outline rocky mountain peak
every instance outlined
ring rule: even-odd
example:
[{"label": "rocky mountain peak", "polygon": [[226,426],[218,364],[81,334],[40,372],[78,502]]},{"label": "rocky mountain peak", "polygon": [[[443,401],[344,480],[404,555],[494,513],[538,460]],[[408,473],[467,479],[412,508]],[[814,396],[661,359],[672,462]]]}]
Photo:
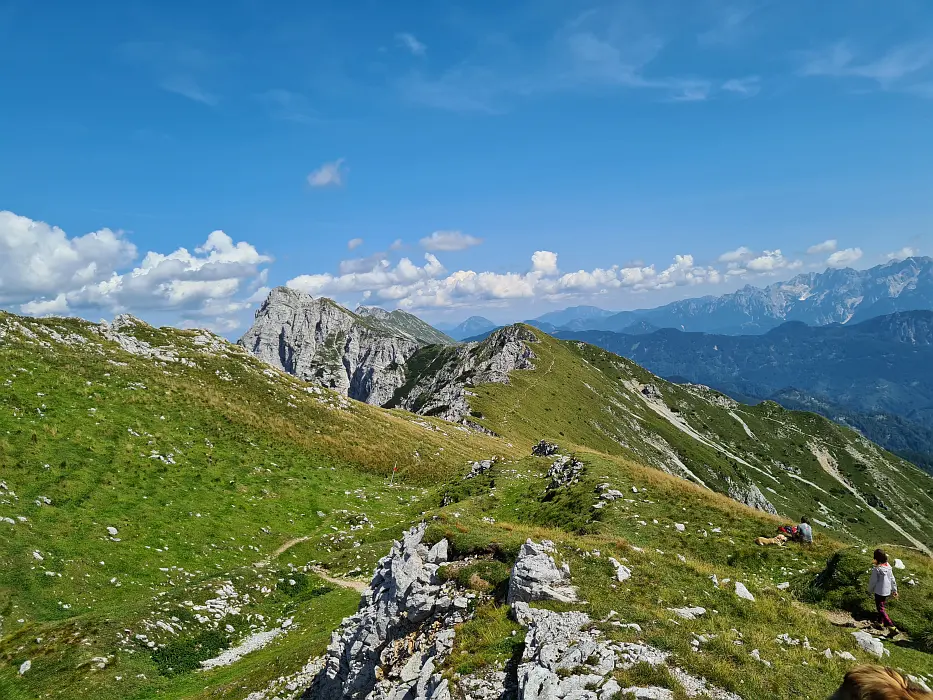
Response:
[{"label": "rocky mountain peak", "polygon": [[273,290],[256,313],[254,324],[237,343],[267,363],[297,377],[335,389],[352,398],[376,405],[384,404],[404,382],[404,363],[422,344],[412,337],[395,332],[381,324],[372,324],[327,298],[314,298],[300,291],[280,287]]}]

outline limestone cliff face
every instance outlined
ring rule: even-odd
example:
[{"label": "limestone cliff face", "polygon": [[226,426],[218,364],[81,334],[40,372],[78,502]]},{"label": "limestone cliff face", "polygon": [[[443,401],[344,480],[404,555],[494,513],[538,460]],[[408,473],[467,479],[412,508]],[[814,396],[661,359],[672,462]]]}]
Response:
[{"label": "limestone cliff face", "polygon": [[265,362],[297,377],[335,389],[354,399],[381,406],[388,405],[457,422],[468,422],[470,387],[485,383],[508,383],[511,371],[533,369],[531,344],[537,340],[531,329],[520,326],[503,327],[482,342],[459,345],[427,344],[448,337],[441,334],[432,337],[428,325],[408,314],[364,307],[353,313],[327,298],[314,298],[302,292],[281,287],[273,290],[257,312],[253,325],[238,343]]},{"label": "limestone cliff face", "polygon": [[531,345],[538,341],[533,331],[517,324],[499,329],[482,342],[441,349],[430,347],[422,350],[411,360],[409,375],[404,386],[393,399],[391,405],[425,415],[430,415],[456,422],[467,421],[470,414],[468,399],[471,387],[488,383],[509,384],[509,372],[517,370],[530,370],[534,368],[532,361],[535,356]]},{"label": "limestone cliff face", "polygon": [[405,362],[423,343],[408,335],[393,332],[382,324],[355,314],[326,298],[314,298],[300,291],[280,287],[273,290],[256,313],[253,325],[237,343],[267,363],[293,375],[337,390],[354,399],[376,405],[385,404],[405,381]]}]

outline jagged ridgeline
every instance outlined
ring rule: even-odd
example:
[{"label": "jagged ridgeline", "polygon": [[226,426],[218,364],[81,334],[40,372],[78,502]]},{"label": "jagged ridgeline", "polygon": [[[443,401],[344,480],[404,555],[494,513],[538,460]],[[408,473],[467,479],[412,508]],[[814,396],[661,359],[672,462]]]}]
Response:
[{"label": "jagged ridgeline", "polygon": [[749,407],[702,386],[672,384],[656,377],[631,361],[582,342],[561,341],[522,323],[497,330],[482,342],[435,346],[386,328],[377,329],[330,301],[279,288],[273,291],[240,344],[283,370],[327,385],[361,400],[441,418],[507,438],[526,450],[541,437],[639,462],[696,483],[765,512],[796,518],[807,512],[828,529],[858,537],[874,537],[925,548],[933,541],[933,481],[915,466],[877,447],[857,434],[813,413],[787,411],[772,401]]},{"label": "jagged ridgeline", "polygon": [[[884,645],[890,664],[933,678],[923,639],[933,639],[933,565],[916,551],[933,543],[931,478],[825,418],[768,404],[746,407],[705,388],[670,384],[614,354],[520,325],[499,329],[482,342],[455,344],[411,315],[366,308],[351,312],[328,300],[275,289],[238,346],[206,331],[154,328],[128,315],[100,325],[72,319],[30,319],[0,313],[0,697],[18,700],[42,697],[294,699],[309,689],[339,688],[343,697],[375,698],[373,681],[390,697],[451,698],[552,697],[531,694],[537,677],[600,699],[610,690],[634,688],[655,698],[716,697],[748,700],[827,696],[854,659],[869,660],[847,630],[835,627],[810,607],[842,596],[810,589],[835,553],[887,543],[908,568],[898,574],[904,593],[891,612],[909,622],[907,643]],[[773,532],[785,520],[808,512],[817,526],[815,547],[759,549],[753,538]],[[515,569],[552,593],[574,587],[574,596],[514,598]],[[362,683],[347,695],[349,663]],[[567,646],[557,667],[551,645]],[[422,520],[416,537],[400,535]]]}]

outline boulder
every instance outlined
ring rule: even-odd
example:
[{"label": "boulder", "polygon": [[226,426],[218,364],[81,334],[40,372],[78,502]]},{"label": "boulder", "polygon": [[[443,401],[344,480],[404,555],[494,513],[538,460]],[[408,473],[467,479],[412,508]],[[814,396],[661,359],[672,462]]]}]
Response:
[{"label": "boulder", "polygon": [[852,632],[853,636],[861,649],[879,659],[890,653],[884,646],[882,642],[863,630]]},{"label": "boulder", "polygon": [[539,544],[528,539],[521,549],[510,576],[507,600],[509,604],[542,600],[555,600],[563,602],[572,602],[577,600],[576,590],[570,583],[569,566],[558,567],[551,554],[554,550],[553,545],[546,541]]},{"label": "boulder", "polygon": [[545,457],[555,455],[559,453],[560,449],[559,445],[541,439],[538,443],[533,446],[532,451],[533,456]]},{"label": "boulder", "polygon": [[736,580],[735,585],[735,592],[737,596],[743,599],[755,602],[755,597],[752,595],[744,584]]}]

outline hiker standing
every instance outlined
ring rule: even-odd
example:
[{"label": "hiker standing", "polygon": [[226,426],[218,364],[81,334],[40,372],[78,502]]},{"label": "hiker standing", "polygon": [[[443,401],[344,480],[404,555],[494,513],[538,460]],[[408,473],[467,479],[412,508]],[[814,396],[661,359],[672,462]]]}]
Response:
[{"label": "hiker standing", "polygon": [[887,627],[894,628],[894,624],[886,610],[886,601],[891,597],[898,598],[897,585],[892,568],[888,562],[888,557],[884,550],[878,548],[873,555],[873,567],[870,578],[868,592],[874,596],[880,624]]}]

